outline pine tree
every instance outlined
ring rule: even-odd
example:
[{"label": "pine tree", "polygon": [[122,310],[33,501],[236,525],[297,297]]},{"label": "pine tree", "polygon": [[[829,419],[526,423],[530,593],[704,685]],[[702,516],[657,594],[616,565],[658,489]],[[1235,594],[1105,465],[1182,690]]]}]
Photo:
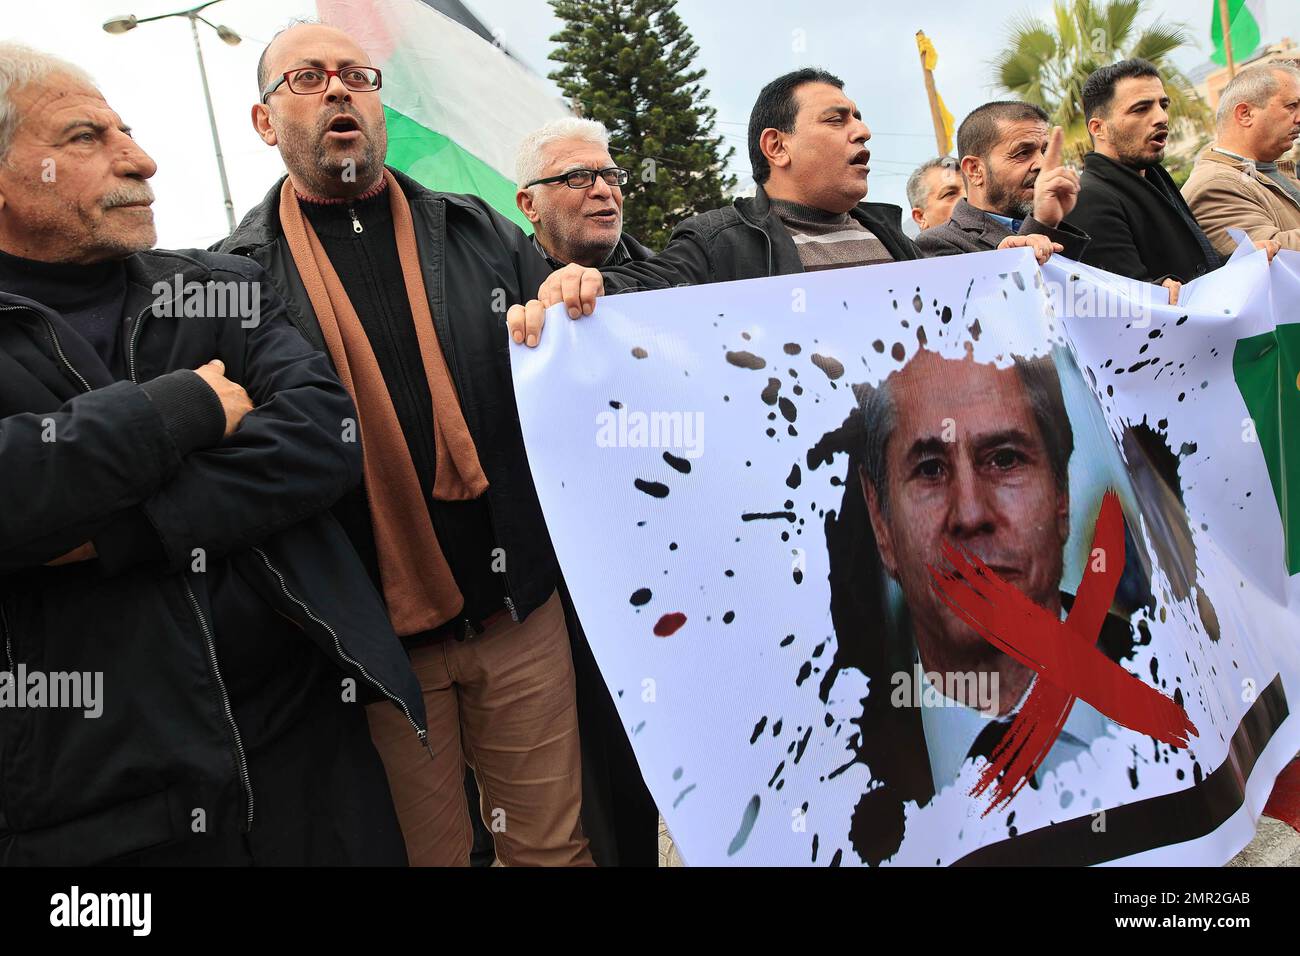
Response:
[{"label": "pine tree", "polygon": [[549,0],[564,27],[550,39],[559,45],[549,56],[564,66],[549,75],[584,116],[601,122],[611,131],[611,157],[633,173],[625,192],[624,229],[656,250],[665,244],[673,226],[688,216],[724,205],[737,180],[725,172],[734,148],[722,153],[724,138],[715,134],[715,109],[705,103],[710,92],[699,85],[706,71],[690,67],[699,50],[675,10],[676,0]]}]

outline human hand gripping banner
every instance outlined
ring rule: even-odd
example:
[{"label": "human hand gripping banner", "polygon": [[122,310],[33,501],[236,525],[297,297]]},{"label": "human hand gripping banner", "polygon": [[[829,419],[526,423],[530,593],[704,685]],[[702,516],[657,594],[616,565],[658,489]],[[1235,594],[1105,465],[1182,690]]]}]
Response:
[{"label": "human hand gripping banner", "polygon": [[1183,289],[1180,305],[1167,306],[1164,291],[1055,257],[1041,270],[1028,250],[1015,250],[602,298],[593,316],[575,322],[553,309],[538,349],[511,346],[518,405],[535,481],[569,590],[645,776],[686,863],[696,865],[1221,864],[1248,842],[1276,775],[1300,747],[1300,582],[1300,255],[1244,254]]}]

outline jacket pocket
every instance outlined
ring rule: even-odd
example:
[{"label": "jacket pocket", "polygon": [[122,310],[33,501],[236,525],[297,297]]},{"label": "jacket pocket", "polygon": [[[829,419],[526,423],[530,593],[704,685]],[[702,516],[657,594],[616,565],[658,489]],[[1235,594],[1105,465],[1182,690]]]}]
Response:
[{"label": "jacket pocket", "polygon": [[102,863],[133,853],[169,843],[175,839],[168,802],[168,789],[121,803],[74,819],[38,829],[0,834],[0,866],[76,866]]}]

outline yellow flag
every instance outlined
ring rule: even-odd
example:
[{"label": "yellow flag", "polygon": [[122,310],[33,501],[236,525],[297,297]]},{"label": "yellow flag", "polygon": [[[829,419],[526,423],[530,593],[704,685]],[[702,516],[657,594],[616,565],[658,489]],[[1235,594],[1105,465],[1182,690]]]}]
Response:
[{"label": "yellow flag", "polygon": [[[945,135],[944,154],[951,154],[953,146],[953,137],[955,129],[955,120],[936,91],[936,99]],[[921,31],[917,31],[916,38],[918,49],[921,55],[924,69],[933,71],[937,63],[938,57],[937,52],[931,40]]]},{"label": "yellow flag", "polygon": [[953,150],[953,139],[955,128],[955,123],[954,118],[948,110],[941,97],[936,93],[936,97],[944,129],[945,141],[943,155],[951,154]]},{"label": "yellow flag", "polygon": [[918,31],[916,35],[916,39],[919,51],[923,57],[923,64],[925,69],[929,70],[933,70],[937,63],[937,52],[934,47],[932,41],[925,35],[923,31]]}]

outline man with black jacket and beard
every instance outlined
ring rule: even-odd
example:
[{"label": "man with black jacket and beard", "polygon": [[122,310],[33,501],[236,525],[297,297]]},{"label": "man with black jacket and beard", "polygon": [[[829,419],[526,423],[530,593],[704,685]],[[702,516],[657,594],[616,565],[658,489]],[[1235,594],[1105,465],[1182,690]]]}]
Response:
[{"label": "man with black jacket and beard", "polygon": [[[1216,252],[1162,163],[1169,134],[1169,99],[1155,65],[1136,58],[1102,67],[1087,77],[1081,92],[1085,118],[1094,149],[1085,156],[1077,202],[1065,222],[1092,237],[1080,261],[1118,275],[1163,286],[1169,290],[1171,304],[1177,303],[1181,285],[1218,268],[1225,260]],[[1271,258],[1277,246],[1261,242]]]},{"label": "man with black jacket and beard", "polygon": [[[427,736],[419,690],[377,594],[328,508],[360,478],[361,450],[346,434],[356,410],[328,365],[285,320],[283,304],[255,264],[227,255],[156,250],[149,179],[157,169],[82,70],[14,43],[0,46],[0,240],[0,630],[5,656],[0,682],[0,861],[7,864],[332,865],[405,863],[400,829],[362,704],[381,699],[404,723],[413,747]],[[96,709],[83,710],[84,694],[31,696],[36,687],[78,688],[88,680],[103,687]]]},{"label": "man with black jacket and beard", "polygon": [[387,142],[379,71],[347,33],[325,25],[299,22],[274,37],[259,62],[260,101],[251,109],[254,127],[265,143],[278,148],[288,172],[220,247],[259,261],[285,296],[300,331],[329,357],[358,406],[357,422],[364,450],[364,486],[334,508],[380,590],[421,683],[435,756],[432,763],[386,709],[370,708],[372,735],[384,761],[412,865],[466,865],[472,838],[463,778],[466,762],[474,769],[499,860],[510,865],[590,865],[591,857],[580,825],[581,773],[572,658],[558,587],[559,570],[530,473],[516,411],[503,312],[538,286],[550,270],[522,231],[477,197],[434,192],[383,165]]}]

